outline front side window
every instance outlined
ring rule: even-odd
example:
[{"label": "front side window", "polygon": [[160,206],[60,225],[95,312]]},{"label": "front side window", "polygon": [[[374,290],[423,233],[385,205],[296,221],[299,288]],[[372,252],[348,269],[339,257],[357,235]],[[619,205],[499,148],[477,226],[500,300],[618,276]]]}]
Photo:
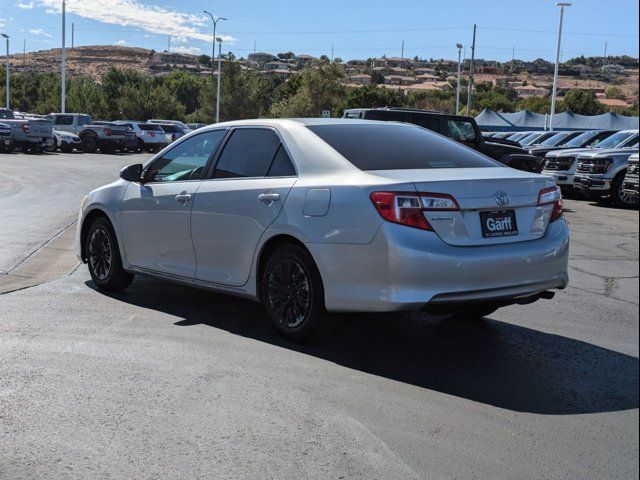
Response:
[{"label": "front side window", "polygon": [[218,160],[214,173],[214,178],[261,177],[266,176],[280,145],[279,137],[271,130],[262,128],[242,128],[234,131]]},{"label": "front side window", "polygon": [[472,123],[466,121],[454,120],[449,120],[447,123],[448,132],[448,136],[459,142],[474,142],[476,139],[476,132],[474,127]]},{"label": "front side window", "polygon": [[64,115],[60,115],[55,117],[55,124],[58,125],[72,125],[73,123],[73,118],[72,116]]},{"label": "front side window", "polygon": [[168,151],[159,159],[151,165],[145,175],[148,182],[165,182],[195,180],[200,179],[207,163],[213,155],[225,134],[227,130],[212,130],[192,137],[180,143]]}]

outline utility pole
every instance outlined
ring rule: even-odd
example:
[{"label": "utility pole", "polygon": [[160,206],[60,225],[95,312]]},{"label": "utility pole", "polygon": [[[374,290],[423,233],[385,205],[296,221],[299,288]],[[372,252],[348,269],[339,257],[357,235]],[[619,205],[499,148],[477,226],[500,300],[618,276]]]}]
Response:
[{"label": "utility pole", "polygon": [[6,109],[9,110],[10,108],[10,71],[9,48],[9,35],[2,33],[1,36],[5,38],[6,42],[6,100]]},{"label": "utility pole", "polygon": [[467,102],[466,112],[467,116],[470,116],[472,95],[473,83],[474,61],[475,55],[476,33],[476,24],[474,24],[473,29],[473,36],[471,50],[471,57],[469,74]]},{"label": "utility pole", "polygon": [[74,44],[75,28],[75,24],[76,23],[72,22],[72,26],[71,43],[71,48],[74,49]]},{"label": "utility pole", "polygon": [[256,52],[256,42],[254,39],[253,46],[253,53],[255,56]]},{"label": "utility pole", "polygon": [[217,39],[219,43],[218,56],[218,76],[217,81],[216,104],[216,123],[219,123],[220,113],[220,103],[221,81],[221,54],[222,38],[218,37]]},{"label": "utility pole", "polygon": [[515,60],[515,46],[513,46],[512,53],[512,62],[516,61]]},{"label": "utility pole", "polygon": [[602,58],[606,59],[607,55],[607,51],[608,43],[609,42],[605,41],[604,48],[604,57]]},{"label": "utility pole", "polygon": [[167,52],[170,53],[171,45],[171,35],[168,35],[168,47]]},{"label": "utility pole", "polygon": [[[216,17],[211,13],[205,10],[204,13],[208,15],[211,19],[213,24],[212,51],[211,63],[212,73],[212,86],[213,84],[213,80],[215,77],[214,69],[215,53],[215,42],[219,40],[221,49],[222,38],[216,37],[216,29],[218,21],[225,21],[228,19],[224,17]],[[221,50],[219,50],[218,61],[218,73],[216,93],[216,124],[219,120],[219,103],[220,81],[221,62],[220,58]],[[255,49],[255,42],[254,47]]]},{"label": "utility pole", "polygon": [[66,113],[66,54],[65,49],[66,15],[66,0],[63,0],[62,5],[62,38],[61,61],[61,113]]},{"label": "utility pole", "polygon": [[458,115],[459,113],[460,91],[461,87],[461,62],[462,44],[458,43],[456,46],[458,50],[458,55],[457,78],[456,99],[455,114]]},{"label": "utility pole", "polygon": [[566,7],[570,7],[573,3],[565,2],[559,2],[555,5],[560,7],[560,15],[557,46],[556,59],[553,81],[551,105],[549,126],[549,130],[553,132],[553,118],[555,113],[557,89],[558,76],[561,50],[561,41],[563,21],[564,9]]},{"label": "utility pole", "polygon": [[333,62],[334,56],[334,46],[332,43],[331,48],[331,62]]},{"label": "utility pole", "polygon": [[25,69],[26,61],[26,39],[24,39],[23,42],[23,70]]},{"label": "utility pole", "polygon": [[404,50],[405,44],[404,40],[402,40],[401,51],[401,58],[404,59]]}]

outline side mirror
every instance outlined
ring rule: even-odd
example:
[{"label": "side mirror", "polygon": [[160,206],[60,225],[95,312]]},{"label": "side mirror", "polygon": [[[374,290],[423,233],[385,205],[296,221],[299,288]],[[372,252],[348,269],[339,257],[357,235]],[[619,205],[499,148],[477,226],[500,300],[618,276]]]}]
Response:
[{"label": "side mirror", "polygon": [[125,167],[120,171],[119,176],[123,179],[130,182],[140,182],[142,174],[143,166],[142,164],[134,164]]}]

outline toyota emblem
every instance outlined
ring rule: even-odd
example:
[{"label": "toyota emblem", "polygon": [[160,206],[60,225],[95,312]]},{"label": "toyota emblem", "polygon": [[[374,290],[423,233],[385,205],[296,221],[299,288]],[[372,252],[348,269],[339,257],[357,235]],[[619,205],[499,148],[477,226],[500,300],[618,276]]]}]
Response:
[{"label": "toyota emblem", "polygon": [[506,206],[508,205],[510,200],[508,194],[504,192],[499,192],[495,194],[495,199],[496,203],[500,206]]}]

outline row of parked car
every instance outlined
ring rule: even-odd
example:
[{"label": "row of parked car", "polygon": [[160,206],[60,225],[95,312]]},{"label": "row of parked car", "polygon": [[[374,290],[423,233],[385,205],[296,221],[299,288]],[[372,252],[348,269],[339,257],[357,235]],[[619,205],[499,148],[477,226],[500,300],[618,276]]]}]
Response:
[{"label": "row of parked car", "polygon": [[17,148],[26,153],[38,153],[58,150],[71,153],[74,149],[88,153],[93,153],[99,150],[103,153],[112,153],[119,151],[142,152],[155,152],[195,129],[200,128],[203,124],[187,124],[178,121],[153,119],[146,122],[129,120],[115,121],[94,121],[90,115],[71,113],[53,113],[42,116],[18,114],[10,110],[0,108],[0,152],[10,152]]},{"label": "row of parked car", "polygon": [[639,134],[638,130],[593,130],[589,131],[554,131],[485,133],[485,138],[513,142],[526,149],[531,154],[541,158],[541,173],[555,178],[557,185],[566,192],[570,191],[598,201],[609,201],[617,207],[626,208],[638,205],[638,154]]}]

